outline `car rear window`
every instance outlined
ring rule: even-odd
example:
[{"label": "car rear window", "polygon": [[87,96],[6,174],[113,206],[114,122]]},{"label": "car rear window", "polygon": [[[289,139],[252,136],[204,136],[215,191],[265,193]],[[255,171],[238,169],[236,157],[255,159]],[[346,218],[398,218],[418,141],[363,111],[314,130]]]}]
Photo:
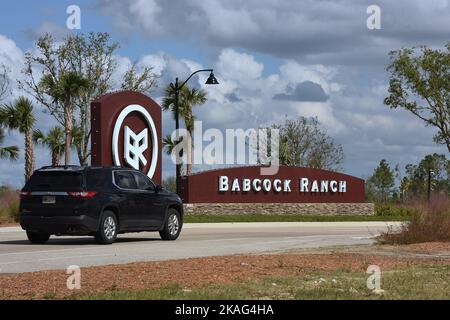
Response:
[{"label": "car rear window", "polygon": [[62,189],[81,188],[83,185],[83,177],[81,172],[76,172],[48,171],[44,172],[35,172],[25,186],[29,188],[46,189]]},{"label": "car rear window", "polygon": [[86,183],[86,187],[89,188],[97,188],[106,187],[110,185],[111,177],[112,177],[111,172],[108,172],[97,169],[90,169],[92,170],[87,170],[85,171]]}]

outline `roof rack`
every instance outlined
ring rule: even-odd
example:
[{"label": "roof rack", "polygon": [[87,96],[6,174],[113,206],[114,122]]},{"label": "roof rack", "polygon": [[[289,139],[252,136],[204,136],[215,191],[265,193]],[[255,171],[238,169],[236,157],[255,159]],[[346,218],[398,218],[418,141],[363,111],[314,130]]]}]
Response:
[{"label": "roof rack", "polygon": [[84,167],[89,170],[90,169],[116,169],[121,168],[120,166],[110,165],[99,165],[95,166],[90,166]]},{"label": "roof rack", "polygon": [[85,167],[74,165],[59,165],[57,166],[44,166],[37,170],[40,170],[75,170],[80,170],[84,168]]}]

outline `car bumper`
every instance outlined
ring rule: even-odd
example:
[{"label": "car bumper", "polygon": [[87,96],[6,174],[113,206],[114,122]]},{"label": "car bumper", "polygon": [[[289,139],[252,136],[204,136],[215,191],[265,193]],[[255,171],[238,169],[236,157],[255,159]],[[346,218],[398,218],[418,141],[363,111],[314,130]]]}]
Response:
[{"label": "car bumper", "polygon": [[85,215],[75,216],[44,216],[22,215],[20,216],[20,225],[25,230],[34,230],[52,234],[71,235],[85,235],[98,231],[98,220]]}]

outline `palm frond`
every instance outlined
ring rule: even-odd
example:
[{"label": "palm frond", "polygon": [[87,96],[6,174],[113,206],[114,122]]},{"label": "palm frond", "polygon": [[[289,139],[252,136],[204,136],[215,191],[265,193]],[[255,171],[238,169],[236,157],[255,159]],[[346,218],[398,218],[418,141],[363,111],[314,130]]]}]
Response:
[{"label": "palm frond", "polygon": [[60,126],[56,126],[51,128],[47,134],[45,134],[39,130],[35,130],[33,133],[33,138],[34,142],[42,145],[47,147],[51,152],[54,152],[60,155],[64,155],[65,143],[65,138],[64,131]]},{"label": "palm frond", "polygon": [[8,147],[0,147],[0,159],[7,159],[14,160],[18,160],[19,156],[19,150],[18,146],[10,146]]},{"label": "palm frond", "polygon": [[19,130],[22,134],[26,131],[31,129],[35,124],[36,120],[33,109],[33,105],[32,101],[25,97],[21,96],[11,104],[4,104],[0,109],[0,123],[11,130]]},{"label": "palm frond", "polygon": [[181,137],[176,141],[172,140],[172,139],[171,135],[166,135],[163,139],[162,143],[163,145],[164,150],[167,155],[171,155],[176,146],[184,139]]},{"label": "palm frond", "polygon": [[45,141],[45,136],[41,130],[37,129],[33,131],[33,142],[39,144],[43,143],[44,139]]}]

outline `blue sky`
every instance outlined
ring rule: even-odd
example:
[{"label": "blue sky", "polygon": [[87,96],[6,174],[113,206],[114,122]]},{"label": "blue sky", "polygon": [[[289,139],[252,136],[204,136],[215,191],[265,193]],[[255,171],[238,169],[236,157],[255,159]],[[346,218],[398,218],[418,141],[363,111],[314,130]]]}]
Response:
[{"label": "blue sky", "polygon": [[[38,28],[45,24],[51,24],[56,28],[65,28],[67,16],[66,9],[69,5],[76,4],[82,9],[82,28],[79,32],[83,32],[97,31],[113,33],[110,21],[107,16],[99,14],[99,5],[91,1],[54,1],[12,1],[8,2],[3,5],[2,16],[0,23],[0,28],[3,34],[16,41],[17,45],[22,48],[31,48],[34,43],[34,39],[30,38],[29,32]],[[170,53],[176,56],[180,54],[179,58],[184,57],[188,57],[194,59],[200,59],[202,54],[192,45],[180,42],[163,40],[156,42],[147,40],[143,41],[142,34],[130,37],[126,37],[120,33],[116,35],[117,40],[124,40],[119,52],[135,59],[148,52],[163,51]],[[17,20],[19,13],[21,22]]]},{"label": "blue sky", "polygon": [[[190,39],[185,41],[172,37],[159,38],[155,41],[145,36],[145,32],[137,32],[130,34],[124,34],[114,28],[111,19],[106,15],[100,14],[102,3],[95,1],[58,1],[54,0],[37,2],[20,0],[4,3],[0,23],[0,29],[2,33],[15,41],[20,48],[31,48],[34,44],[34,39],[31,38],[29,33],[33,30],[39,31],[43,24],[51,24],[56,28],[64,28],[68,15],[64,13],[69,5],[76,4],[82,9],[82,27],[80,31],[75,30],[72,32],[109,32],[122,44],[118,52],[135,60],[148,53],[161,51],[170,54],[179,59],[188,59],[198,61],[208,61],[208,50],[203,48]],[[269,55],[258,52],[252,52],[258,60],[263,61],[265,65],[265,72],[275,71],[279,65],[279,61]],[[243,48],[237,48],[243,52],[251,52]],[[21,21],[17,21],[19,13]]]},{"label": "blue sky", "polygon": [[[301,116],[317,116],[324,127],[344,149],[345,159],[342,168],[347,173],[366,178],[382,158],[401,166],[420,160],[424,155],[432,152],[447,153],[446,149],[431,142],[434,131],[403,110],[390,110],[382,104],[387,90],[388,76],[385,70],[388,51],[405,46],[425,45],[440,48],[450,39],[450,8],[448,0],[376,1],[381,9],[381,30],[370,30],[366,28],[367,7],[374,2],[353,0],[331,1],[295,0],[276,1],[200,0],[184,1],[138,0],[50,1],[31,1],[17,0],[2,3],[0,15],[0,62],[9,65],[13,85],[23,66],[23,53],[33,49],[36,37],[46,31],[58,38],[70,32],[66,28],[66,6],[74,4],[80,6],[82,16],[80,33],[107,31],[122,45],[117,53],[120,63],[124,65],[134,62],[155,67],[160,77],[160,86],[152,95],[156,100],[161,99],[161,89],[177,76],[181,78],[198,66],[214,68],[221,83],[217,88],[207,88],[209,102],[196,111],[197,118],[204,121],[204,127],[231,128],[247,128]],[[20,186],[22,182],[23,157],[16,163],[0,160],[0,182]],[[305,101],[305,97],[292,95],[296,88],[305,88],[305,83],[314,83],[307,88],[321,88],[328,98],[321,101]],[[47,150],[37,148],[37,166],[49,163]],[[11,132],[4,143],[23,145],[22,139],[16,132]],[[164,115],[164,130],[167,134],[173,126],[170,116]],[[173,166],[165,158],[164,167],[165,176],[173,174]],[[51,118],[39,115],[47,127],[53,125]],[[14,86],[12,98],[22,93]]]}]

